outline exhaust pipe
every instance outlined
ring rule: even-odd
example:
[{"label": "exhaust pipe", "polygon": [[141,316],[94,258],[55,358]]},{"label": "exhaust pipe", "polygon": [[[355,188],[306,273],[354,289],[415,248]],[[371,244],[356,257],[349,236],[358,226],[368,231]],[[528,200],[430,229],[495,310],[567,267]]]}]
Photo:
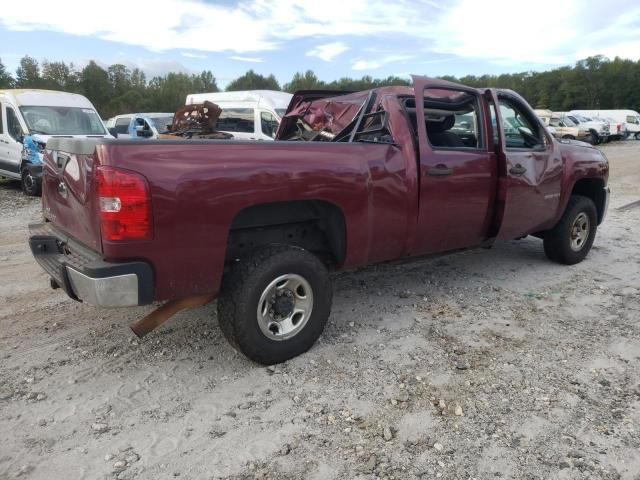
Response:
[{"label": "exhaust pipe", "polygon": [[197,296],[173,300],[169,301],[156,309],[143,318],[131,324],[130,327],[133,332],[138,338],[142,338],[156,328],[164,323],[177,313],[183,310],[197,307],[205,305],[214,299],[215,295],[211,294],[209,295]]}]

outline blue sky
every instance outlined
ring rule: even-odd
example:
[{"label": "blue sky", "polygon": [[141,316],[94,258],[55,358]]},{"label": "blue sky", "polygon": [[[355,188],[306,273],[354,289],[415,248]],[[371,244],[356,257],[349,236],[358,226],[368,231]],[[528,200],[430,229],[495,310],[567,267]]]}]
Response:
[{"label": "blue sky", "polygon": [[83,67],[91,58],[106,66],[118,62],[142,68],[149,77],[171,71],[199,72],[204,69],[212,70],[221,86],[250,69],[265,74],[273,73],[284,84],[297,71],[314,70],[320,78],[328,81],[341,77],[405,75],[412,73],[432,75],[456,75],[542,70],[572,63],[589,55],[619,56],[636,60],[640,57],[640,4],[635,0],[608,2],[585,0],[528,0],[450,0],[443,2],[428,0],[336,0],[310,1],[276,0],[214,1],[186,0],[155,0],[151,2],[106,3],[75,0],[32,0],[23,8],[3,8],[0,17],[0,59],[13,72],[25,53],[41,60],[63,60]]}]

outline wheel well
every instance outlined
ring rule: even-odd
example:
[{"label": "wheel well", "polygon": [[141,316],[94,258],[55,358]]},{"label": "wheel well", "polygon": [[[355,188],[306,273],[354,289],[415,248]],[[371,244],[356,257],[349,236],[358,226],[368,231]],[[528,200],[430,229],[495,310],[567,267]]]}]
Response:
[{"label": "wheel well", "polygon": [[572,195],[581,195],[590,198],[595,203],[598,215],[598,224],[600,224],[604,216],[604,213],[606,198],[604,181],[602,179],[590,178],[587,178],[577,181],[572,190]]},{"label": "wheel well", "polygon": [[314,253],[326,263],[339,266],[344,262],[346,247],[346,226],[344,216],[340,208],[329,202],[315,200],[303,201],[275,202],[256,205],[241,210],[233,220],[229,234],[226,255],[226,263],[242,257],[259,246],[271,244],[285,244],[298,246]]}]

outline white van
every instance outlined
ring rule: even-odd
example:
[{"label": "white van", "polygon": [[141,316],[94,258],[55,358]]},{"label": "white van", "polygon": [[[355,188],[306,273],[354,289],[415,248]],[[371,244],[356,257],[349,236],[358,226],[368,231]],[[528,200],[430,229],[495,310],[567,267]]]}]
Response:
[{"label": "white van", "polygon": [[[622,124],[626,124],[626,131],[630,135],[634,136],[637,140],[640,140],[640,115],[638,112],[631,110],[572,110],[572,113],[577,113],[591,117],[594,117],[603,119],[610,118]],[[611,134],[614,135],[614,133],[612,128]],[[623,131],[619,133],[626,135]]]},{"label": "white van", "polygon": [[40,90],[14,89],[12,90],[0,90],[0,176],[22,181],[23,191],[29,195],[38,195],[41,189],[42,157],[48,138],[57,136],[85,138],[90,137],[110,137],[103,123],[91,102],[81,95],[56,91]]},{"label": "white van", "polygon": [[273,140],[282,117],[286,111],[293,95],[285,92],[265,90],[253,90],[251,91],[219,92],[211,93],[189,94],[186,99],[185,105],[200,104],[207,100],[216,104],[221,108],[222,112],[217,124],[217,130],[229,133],[237,140]]}]

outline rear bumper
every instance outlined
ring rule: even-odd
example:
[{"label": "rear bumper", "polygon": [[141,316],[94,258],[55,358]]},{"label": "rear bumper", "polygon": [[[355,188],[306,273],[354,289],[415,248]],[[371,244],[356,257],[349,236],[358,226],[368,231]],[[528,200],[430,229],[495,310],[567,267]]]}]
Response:
[{"label": "rear bumper", "polygon": [[31,250],[37,262],[53,279],[52,285],[59,286],[73,299],[102,307],[123,307],[150,304],[153,300],[153,272],[151,266],[145,262],[112,263],[103,261],[98,253],[90,250],[50,225],[50,222],[29,224],[30,235],[29,242]]}]

